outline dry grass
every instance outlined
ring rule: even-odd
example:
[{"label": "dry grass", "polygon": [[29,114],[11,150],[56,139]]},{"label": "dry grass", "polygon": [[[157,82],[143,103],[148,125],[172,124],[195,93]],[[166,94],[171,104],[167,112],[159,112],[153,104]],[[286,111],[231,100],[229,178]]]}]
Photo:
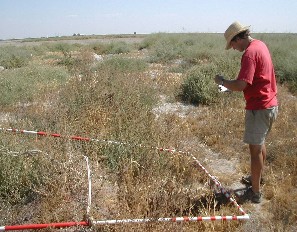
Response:
[{"label": "dry grass", "polygon": [[[222,94],[218,103],[207,106],[186,106],[162,113],[157,118],[152,109],[165,103],[176,104],[176,94],[186,75],[171,72],[173,63],[167,62],[163,64],[139,65],[140,70],[130,69],[134,61],[122,61],[130,54],[120,54],[115,62],[108,65],[93,65],[90,51],[81,51],[67,67],[71,76],[67,81],[55,87],[56,92],[48,91],[44,88],[37,94],[33,104],[23,105],[12,104],[3,107],[3,113],[8,113],[15,120],[1,120],[1,127],[43,131],[62,134],[64,138],[38,137],[1,131],[0,156],[1,171],[0,212],[2,225],[83,220],[87,206],[87,174],[84,156],[88,156],[91,164],[92,178],[92,202],[90,216],[97,220],[135,218],[150,218],[184,216],[240,215],[234,206],[218,199],[207,185],[208,179],[203,172],[196,167],[190,157],[182,154],[156,151],[155,147],[172,148],[190,152],[218,177],[222,184],[229,187],[240,180],[241,175],[249,172],[249,161],[248,148],[241,140],[244,127],[244,102],[240,94]],[[297,104],[296,97],[289,93],[285,86],[279,86],[280,114],[267,141],[268,155],[266,173],[267,182],[263,188],[265,201],[259,206],[244,204],[244,208],[252,214],[252,220],[246,223],[236,222],[211,222],[161,223],[110,225],[79,229],[85,231],[262,231],[295,231],[297,207],[294,201],[297,196],[296,121]],[[130,59],[140,59],[142,63],[149,54],[145,51],[139,52],[132,51]],[[94,138],[99,140],[91,142],[68,140],[71,135]],[[31,62],[48,63],[56,67],[57,62],[49,62],[41,56],[36,58]],[[105,140],[114,141],[110,145]],[[127,144],[116,144],[123,141]]]}]

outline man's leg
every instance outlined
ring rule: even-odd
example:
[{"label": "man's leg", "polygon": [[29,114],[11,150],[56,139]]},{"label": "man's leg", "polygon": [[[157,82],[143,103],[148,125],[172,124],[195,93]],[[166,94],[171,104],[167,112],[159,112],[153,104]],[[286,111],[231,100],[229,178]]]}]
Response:
[{"label": "man's leg", "polygon": [[266,153],[267,155],[266,151],[266,147],[264,143],[262,146],[262,150],[263,164],[263,169],[265,164],[266,158]]},{"label": "man's leg", "polygon": [[257,193],[260,192],[260,182],[261,176],[263,169],[264,165],[264,161],[266,157],[266,149],[265,145],[249,145],[251,158],[251,168],[252,184],[252,188],[253,192]]}]

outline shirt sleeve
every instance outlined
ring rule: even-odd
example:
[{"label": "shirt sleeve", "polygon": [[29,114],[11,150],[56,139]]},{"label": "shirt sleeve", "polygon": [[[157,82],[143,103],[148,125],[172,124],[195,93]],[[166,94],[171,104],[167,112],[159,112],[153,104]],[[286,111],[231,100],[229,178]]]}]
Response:
[{"label": "shirt sleeve", "polygon": [[256,67],[256,63],[253,59],[249,58],[251,57],[243,56],[241,62],[241,68],[237,79],[240,80],[242,80],[246,82],[251,85],[253,82]]}]

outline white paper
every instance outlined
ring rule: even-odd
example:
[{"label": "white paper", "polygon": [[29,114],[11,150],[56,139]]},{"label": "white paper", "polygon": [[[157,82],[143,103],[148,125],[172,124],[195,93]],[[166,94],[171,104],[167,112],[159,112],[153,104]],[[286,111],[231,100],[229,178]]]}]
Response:
[{"label": "white paper", "polygon": [[219,91],[222,92],[229,92],[230,90],[222,85],[219,85]]}]

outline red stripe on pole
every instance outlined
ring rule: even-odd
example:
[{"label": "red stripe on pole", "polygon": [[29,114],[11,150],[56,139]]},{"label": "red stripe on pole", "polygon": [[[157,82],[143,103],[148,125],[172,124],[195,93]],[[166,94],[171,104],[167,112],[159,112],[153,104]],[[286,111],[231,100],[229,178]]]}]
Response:
[{"label": "red stripe on pole", "polygon": [[233,220],[237,220],[237,216],[233,216],[232,219]]},{"label": "red stripe on pole", "polygon": [[217,220],[215,216],[211,216],[210,218],[212,222],[213,221]]},{"label": "red stripe on pole", "polygon": [[90,138],[86,138],[78,136],[71,136],[70,138],[74,140],[81,140],[86,141],[90,141]]},{"label": "red stripe on pole", "polygon": [[61,135],[59,134],[51,134],[51,136],[56,137],[61,137]]},{"label": "red stripe on pole", "polygon": [[184,217],[184,221],[190,221],[189,217],[185,216]]},{"label": "red stripe on pole", "polygon": [[201,216],[199,217],[197,217],[197,221],[202,221],[203,219]]},{"label": "red stripe on pole", "polygon": [[46,136],[48,134],[46,132],[40,131],[36,133],[39,135]]},{"label": "red stripe on pole", "polygon": [[58,223],[40,224],[31,224],[19,225],[5,226],[5,231],[10,230],[18,230],[35,229],[42,229],[50,227],[53,228],[59,228],[75,226],[87,226],[89,225],[88,222],[83,221],[81,222],[64,222]]}]

